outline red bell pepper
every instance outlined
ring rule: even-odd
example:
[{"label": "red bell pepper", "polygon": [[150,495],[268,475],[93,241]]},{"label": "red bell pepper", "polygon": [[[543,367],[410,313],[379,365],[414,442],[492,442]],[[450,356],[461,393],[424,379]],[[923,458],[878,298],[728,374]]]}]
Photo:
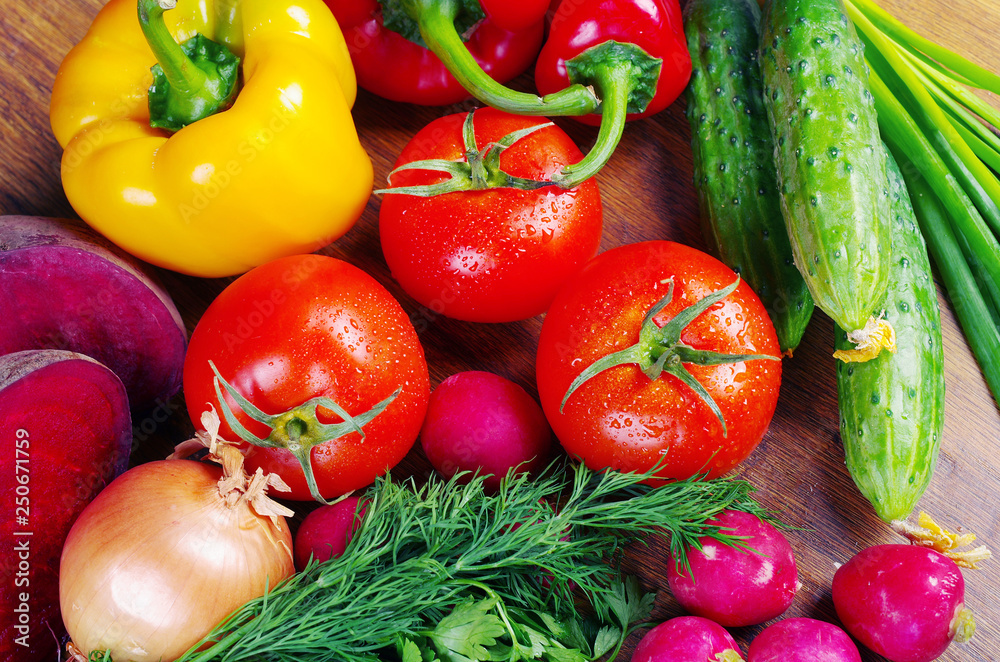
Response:
[{"label": "red bell pepper", "polygon": [[535,71],[536,87],[545,100],[573,84],[592,85],[601,102],[599,118],[593,115],[577,117],[585,123],[600,123],[600,131],[595,145],[583,161],[565,168],[553,181],[565,187],[572,187],[599,171],[611,156],[623,132],[626,120],[641,118],[661,111],[677,99],[688,83],[691,72],[691,61],[683,30],[682,15],[678,0],[562,0],[551,22],[548,38],[539,55]]},{"label": "red bell pepper", "polygon": [[486,14],[495,24],[504,29],[514,31],[525,28],[536,23],[545,17],[550,8],[550,0],[479,0],[482,7]]},{"label": "red bell pepper", "polygon": [[[391,29],[414,41],[422,41],[465,89],[483,103],[511,113],[523,115],[576,116],[589,123],[601,123],[596,144],[582,161],[567,167],[551,179],[562,188],[572,188],[596,174],[610,158],[621,137],[626,121],[656,113],[670,105],[687,85],[692,66],[683,31],[682,16],[678,0],[562,0],[553,14],[548,0],[380,0],[382,12],[368,15],[368,25],[378,23],[379,36]],[[508,89],[485,73],[470,50],[476,35],[486,27],[526,25],[535,16],[541,24],[547,11],[551,17],[548,39],[538,55],[535,82],[542,97]],[[358,0],[326,0],[345,28],[362,86],[386,97],[400,99],[365,85],[365,67],[386,86],[420,84],[428,78],[413,62],[378,44],[370,44],[352,33],[362,20],[347,8]],[[459,36],[480,16],[467,44]],[[423,50],[422,67],[434,56]],[[417,95],[417,102],[432,103],[427,96]],[[405,47],[419,49],[415,43],[403,41]],[[365,0],[369,13],[376,0]],[[362,55],[361,45],[368,49],[368,55]]]},{"label": "red bell pepper", "polygon": [[[535,72],[535,81],[539,93],[544,95],[561,90],[573,83],[598,84],[601,80],[589,77],[603,75],[596,72],[592,74],[574,67],[573,59],[590,49],[612,41],[635,45],[651,57],[662,60],[659,76],[655,83],[655,91],[643,110],[636,112],[629,109],[628,119],[632,120],[660,112],[677,99],[686,86],[691,74],[691,62],[683,31],[682,14],[678,0],[562,0],[551,21],[548,37],[538,57]],[[623,57],[616,52],[599,62],[603,70],[623,64]],[[603,107],[612,102],[608,94],[599,92]],[[597,124],[600,118],[581,116],[580,121]],[[631,74],[625,72],[620,78],[627,83]],[[624,61],[634,62],[632,54],[625,54]]]},{"label": "red bell pepper", "polygon": [[[340,23],[355,69],[359,86],[384,98],[423,105],[446,105],[459,102],[471,96],[465,86],[496,86],[505,90],[497,81],[506,82],[528,69],[539,52],[544,35],[544,18],[550,2],[543,0],[324,0]],[[456,55],[443,61],[424,44],[444,41]],[[458,80],[449,70],[472,71]]]}]

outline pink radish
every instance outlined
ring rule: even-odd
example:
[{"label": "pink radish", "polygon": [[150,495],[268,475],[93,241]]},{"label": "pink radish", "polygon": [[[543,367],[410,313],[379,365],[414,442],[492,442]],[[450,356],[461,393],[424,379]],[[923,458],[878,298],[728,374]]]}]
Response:
[{"label": "pink radish", "polygon": [[341,556],[360,525],[365,512],[365,508],[358,497],[348,497],[334,504],[321,506],[306,515],[299,527],[294,540],[294,556],[296,568],[301,571],[312,557],[321,562]]},{"label": "pink radish", "polygon": [[747,549],[730,546],[708,537],[700,538],[701,549],[691,549],[688,554],[691,574],[685,572],[675,563],[670,564],[667,574],[668,583],[675,598],[689,613],[710,619],[726,627],[737,627],[758,624],[776,617],[785,612],[792,602],[798,587],[797,570],[792,548],[786,538],[772,525],[749,513],[727,510],[711,521],[732,534],[743,537],[739,544]]},{"label": "pink radish", "polygon": [[58,576],[61,550],[73,522],[93,497],[127,466],[131,441],[131,419],[126,392],[120,380],[110,369],[85,356],[61,350],[38,350],[13,353],[0,357],[0,488],[9,508],[0,525],[0,537],[5,551],[2,568],[0,660],[26,662],[56,659],[57,636],[64,631],[59,611]]},{"label": "pink radish", "polygon": [[89,355],[113,370],[126,386],[133,412],[143,412],[163,404],[180,389],[186,338],[185,326],[170,297],[155,278],[151,269],[89,230],[66,221],[38,217],[0,216],[0,311],[0,355],[30,349],[62,349]]},{"label": "pink radish", "polygon": [[638,644],[631,658],[631,662],[738,662],[744,660],[738,647],[731,635],[720,625],[710,620],[695,616],[683,616],[668,620],[658,625],[645,634]]},{"label": "pink radish", "polygon": [[971,637],[974,627],[971,612],[964,606],[964,578],[957,564],[949,557],[932,549],[906,544],[887,544],[865,548],[837,570],[832,583],[832,595],[837,614],[847,631],[864,645],[892,662],[928,662],[941,656],[953,640],[963,641]]},{"label": "pink radish", "polygon": [[791,618],[781,620],[767,627],[754,638],[750,645],[747,658],[748,662],[861,662],[860,654],[856,646],[847,633],[833,624],[809,618]]},{"label": "pink radish", "polygon": [[477,472],[481,475],[489,475],[484,484],[485,490],[495,492],[510,469],[517,467],[518,471],[529,472],[542,468],[551,454],[552,434],[541,408],[520,386],[498,375],[481,371],[468,371],[455,374],[442,381],[432,393],[420,437],[424,452],[431,464],[442,476],[449,478],[460,471]]}]

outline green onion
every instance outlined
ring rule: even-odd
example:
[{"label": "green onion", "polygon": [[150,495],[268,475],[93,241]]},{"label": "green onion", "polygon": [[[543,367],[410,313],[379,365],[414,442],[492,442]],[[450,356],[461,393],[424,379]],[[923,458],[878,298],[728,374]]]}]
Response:
[{"label": "green onion", "polygon": [[1000,76],[981,67],[967,60],[961,56],[921,36],[904,25],[897,19],[879,7],[871,0],[846,0],[851,4],[848,8],[852,19],[857,22],[856,17],[862,10],[869,20],[877,26],[880,31],[898,41],[926,54],[981,88],[1000,94]]},{"label": "green onion", "polygon": [[[977,285],[974,274],[965,260],[945,211],[932,191],[913,165],[898,150],[893,150],[904,176],[916,216],[927,241],[932,257],[938,265],[946,288],[951,296],[954,310],[976,356],[1000,356],[1000,335],[997,328],[995,310],[991,312]],[[1000,363],[993,361],[981,363],[988,384],[995,393],[1000,381]]]},{"label": "green onion", "polygon": [[1000,139],[994,127],[1000,122],[1000,113],[968,88],[978,88],[1000,94],[1000,76],[913,32],[870,0],[845,0],[845,7],[866,46],[866,59],[871,71],[870,79],[882,136],[899,161],[920,225],[957,317],[996,401],[1000,402],[1000,205]]}]

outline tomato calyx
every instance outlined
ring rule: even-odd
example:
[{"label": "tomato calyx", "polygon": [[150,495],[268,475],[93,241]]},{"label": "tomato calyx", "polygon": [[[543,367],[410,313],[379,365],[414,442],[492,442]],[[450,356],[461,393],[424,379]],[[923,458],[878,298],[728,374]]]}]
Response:
[{"label": "tomato calyx", "polygon": [[[257,408],[222,377],[213,362],[208,362],[214,374],[214,387],[224,417],[231,430],[245,442],[261,448],[282,448],[292,453],[299,461],[312,497],[323,504],[331,505],[340,499],[328,501],[320,494],[311,462],[311,452],[314,447],[339,438],[352,432],[365,436],[363,426],[380,414],[402,392],[402,386],[366,412],[353,416],[330,398],[318,397],[309,400],[280,414],[270,415]],[[252,419],[270,427],[272,432],[265,438],[260,438],[245,428],[237,419],[222,392],[223,388],[236,402],[240,410]],[[330,410],[342,419],[340,423],[328,424],[318,420],[317,411],[319,407]]]},{"label": "tomato calyx", "polygon": [[[400,166],[388,174],[390,188],[375,190],[380,194],[391,193],[412,195],[420,197],[430,197],[455,192],[484,190],[498,188],[511,188],[528,191],[554,185],[552,181],[542,181],[518,177],[508,174],[500,168],[500,157],[503,151],[525,137],[541,129],[552,126],[551,122],[536,125],[507,134],[501,140],[487,144],[482,150],[477,149],[473,121],[474,112],[469,112],[463,124],[464,161],[451,161],[444,159],[429,159],[410,162]],[[393,175],[402,170],[427,170],[443,172],[449,175],[448,179],[435,184],[391,187]]]},{"label": "tomato calyx", "polygon": [[720,408],[704,386],[690,373],[685,364],[708,366],[742,362],[752,360],[770,360],[781,361],[780,357],[762,354],[729,354],[695,348],[681,341],[681,334],[686,327],[706,310],[732,293],[740,283],[739,276],[731,285],[712,293],[680,311],[675,317],[661,327],[654,322],[654,318],[669,304],[673,297],[674,283],[672,278],[661,281],[668,285],[668,293],[648,310],[640,327],[639,340],[636,344],[600,358],[585,369],[572,381],[560,405],[560,413],[571,396],[582,384],[603,371],[620,365],[636,364],[650,380],[655,380],[664,372],[673,375],[695,392],[712,410],[722,425],[723,436],[727,435],[726,422]]}]

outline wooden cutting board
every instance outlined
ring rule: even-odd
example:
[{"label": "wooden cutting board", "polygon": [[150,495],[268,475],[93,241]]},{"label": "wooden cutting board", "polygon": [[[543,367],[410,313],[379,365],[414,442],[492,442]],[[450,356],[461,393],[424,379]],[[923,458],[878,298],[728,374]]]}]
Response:
[{"label": "wooden cutting board", "polygon": [[[759,500],[795,529],[788,534],[797,556],[802,587],[786,616],[806,616],[836,622],[829,588],[834,570],[864,546],[899,540],[873,513],[846,473],[839,434],[830,319],[817,312],[795,357],[785,361],[783,385],[776,415],[763,442],[738,473],[758,487]],[[0,213],[77,218],[63,195],[59,179],[60,150],[48,125],[48,100],[55,72],[64,54],[81,38],[102,3],[96,0],[55,3],[25,3],[3,0],[0,37]],[[943,293],[938,291],[944,317],[946,420],[938,470],[919,507],[935,515],[944,526],[976,532],[980,542],[1000,549],[1000,415]],[[704,249],[692,180],[690,136],[680,101],[657,116],[629,125],[617,154],[598,178],[605,206],[605,228],[601,250],[641,240],[670,239]],[[380,252],[377,231],[379,199],[373,196],[355,229],[323,252],[349,261],[372,273],[397,296],[413,320],[423,320],[421,334],[434,386],[447,376],[463,369],[489,370],[510,378],[534,393],[534,353],[542,318],[507,325],[478,325],[445,319],[409,300],[391,279]],[[949,4],[911,0],[884,0],[883,6],[923,34],[985,66],[1000,70],[1000,0],[955,0]],[[473,107],[423,108],[385,101],[361,91],[354,111],[360,135],[374,162],[377,186],[382,184],[399,150],[418,129],[434,118]],[[1000,661],[1000,559],[966,573],[968,606],[977,613],[978,631],[970,644],[952,647],[940,660],[957,661]],[[153,415],[135,423],[140,444],[133,462],[159,458],[192,431],[179,395]],[[189,330],[230,279],[204,280],[161,271],[162,278],[182,313]],[[661,588],[654,615],[661,620],[682,613],[664,583],[665,550],[655,546],[632,555],[629,564],[648,589]],[[593,143],[597,131],[562,118],[556,121],[586,150]],[[761,626],[733,630],[744,650]],[[426,471],[424,459],[415,450],[404,463],[408,470]],[[626,660],[639,636],[634,634],[620,659]],[[522,76],[515,85],[531,87],[530,76]],[[882,659],[863,650],[865,662]],[[985,95],[999,109],[1000,101]]]}]

